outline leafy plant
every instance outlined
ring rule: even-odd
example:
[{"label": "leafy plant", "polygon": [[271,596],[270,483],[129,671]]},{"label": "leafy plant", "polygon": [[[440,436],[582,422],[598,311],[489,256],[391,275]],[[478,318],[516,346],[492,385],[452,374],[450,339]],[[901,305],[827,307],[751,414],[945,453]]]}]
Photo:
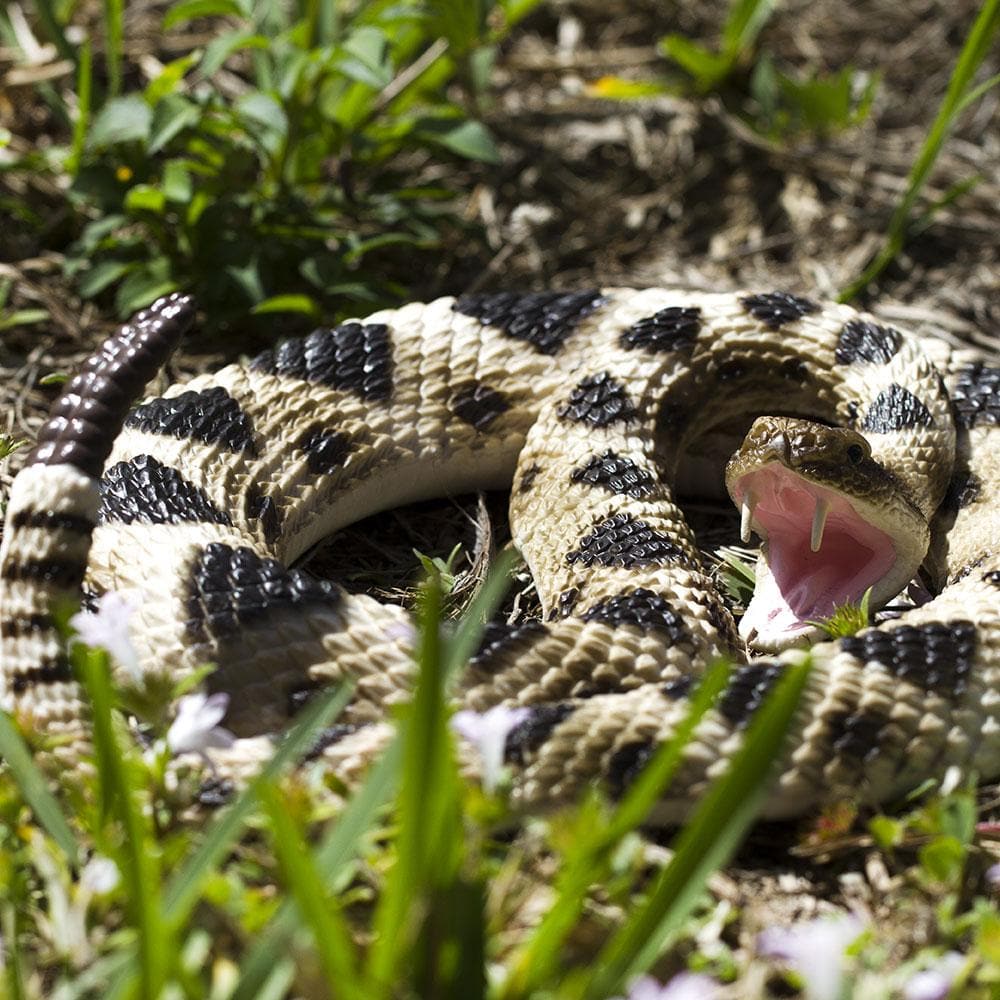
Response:
[{"label": "leafy plant", "polygon": [[872,588],[868,588],[858,603],[846,602],[835,607],[831,615],[825,619],[809,620],[809,624],[819,627],[831,638],[839,638],[853,635],[870,624],[870,612],[869,607]]},{"label": "leafy plant", "polygon": [[538,2],[461,3],[451,0],[401,5],[382,0],[346,10],[329,1],[274,6],[254,0],[180,0],[164,16],[166,30],[206,17],[226,18],[226,26],[207,46],[170,61],[142,90],[123,90],[120,0],[106,0],[106,91],[100,92],[88,43],[73,49],[59,23],[59,12],[39,1],[40,19],[60,45],[70,46],[77,69],[75,102],[63,102],[73,126],[71,143],[46,157],[30,154],[16,165],[21,169],[65,169],[73,176],[69,194],[83,225],[67,256],[67,267],[88,299],[114,290],[116,308],[122,316],[178,286],[195,290],[212,320],[224,323],[246,312],[336,316],[351,310],[348,302],[372,303],[395,298],[400,289],[391,277],[364,271],[370,255],[390,260],[393,248],[420,252],[439,247],[443,230],[458,224],[447,203],[451,192],[419,180],[424,165],[442,155],[496,162],[494,140],[473,115],[492,51],[507,29]]}]

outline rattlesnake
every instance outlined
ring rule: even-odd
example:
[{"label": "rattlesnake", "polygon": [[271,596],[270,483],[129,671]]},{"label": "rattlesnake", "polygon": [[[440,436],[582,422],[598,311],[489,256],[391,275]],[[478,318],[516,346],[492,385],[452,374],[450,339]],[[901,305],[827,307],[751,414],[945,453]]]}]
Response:
[{"label": "rattlesnake", "polygon": [[[613,288],[568,293],[476,294],[405,306],[313,333],[129,407],[194,318],[190,299],[176,294],[159,301],[106,343],[67,387],[11,491],[2,554],[2,704],[26,725],[46,733],[55,758],[74,765],[86,746],[86,712],[50,615],[55,598],[130,589],[142,595],[131,629],[143,675],[183,676],[208,660],[219,665],[205,685],[232,693],[227,725],[243,738],[214,758],[223,774],[254,766],[312,688],[349,676],[354,700],[314,753],[345,777],[355,773],[386,739],[385,705],[406,698],[412,681],[413,628],[405,611],[289,567],[325,535],[370,513],[409,501],[475,489],[510,488],[513,538],[532,571],[543,609],[543,620],[491,625],[459,684],[456,700],[477,712],[501,703],[529,708],[505,741],[515,804],[531,810],[575,798],[592,781],[619,795],[686,714],[692,680],[720,654],[740,661],[717,703],[699,724],[656,820],[675,822],[739,747],[748,721],[798,650],[772,651],[815,633],[806,623],[872,587],[876,604],[894,597],[925,561],[925,573],[944,586],[933,600],[854,636],[813,646],[812,670],[763,812],[774,817],[800,813],[835,794],[881,802],[957,765],[990,779],[1000,768],[1000,370],[931,338],[918,339],[848,308],[785,293],[713,293]],[[729,490],[743,510],[743,528],[768,536],[769,554],[741,632],[772,654],[748,659],[734,622],[712,583],[673,495],[674,474],[715,426],[762,414],[729,469]]]}]

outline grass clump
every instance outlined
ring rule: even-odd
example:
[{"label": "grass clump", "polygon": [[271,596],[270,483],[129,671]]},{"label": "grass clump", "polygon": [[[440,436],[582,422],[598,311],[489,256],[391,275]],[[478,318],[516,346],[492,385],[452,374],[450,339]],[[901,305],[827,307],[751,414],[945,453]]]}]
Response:
[{"label": "grass clump", "polygon": [[[485,998],[610,996],[657,960],[699,907],[706,878],[736,848],[752,818],[809,669],[793,668],[754,724],[728,773],[696,812],[673,860],[650,886],[620,867],[631,836],[645,822],[676,771],[684,747],[726,683],[727,667],[719,664],[703,680],[679,729],[613,808],[597,794],[553,818],[548,848],[558,871],[549,912],[512,945],[497,936],[497,914],[512,904],[493,883],[511,863],[493,831],[514,822],[503,781],[494,792],[461,779],[447,693],[505,585],[504,575],[491,575],[457,628],[442,622],[443,589],[432,572],[419,598],[418,677],[413,701],[399,713],[397,732],[356,793],[347,796],[334,774],[294,766],[345,704],[349,691],[339,691],[311,702],[264,770],[219,813],[193,827],[183,821],[184,802],[195,790],[182,770],[170,781],[168,715],[150,707],[148,720],[124,711],[104,650],[73,644],[70,653],[91,702],[95,773],[57,804],[10,718],[0,716],[0,747],[9,768],[0,778],[0,808],[10,824],[0,842],[0,870],[17,873],[0,891],[0,910],[6,920],[4,975],[13,995],[57,997],[212,996],[251,998],[301,992],[360,998],[386,996]],[[567,946],[588,914],[587,900],[601,886],[628,908],[626,917],[594,965],[567,970]],[[51,933],[73,926],[76,949],[60,948]],[[143,729],[143,748],[134,741],[137,724]],[[128,705],[147,704],[131,692]]]}]

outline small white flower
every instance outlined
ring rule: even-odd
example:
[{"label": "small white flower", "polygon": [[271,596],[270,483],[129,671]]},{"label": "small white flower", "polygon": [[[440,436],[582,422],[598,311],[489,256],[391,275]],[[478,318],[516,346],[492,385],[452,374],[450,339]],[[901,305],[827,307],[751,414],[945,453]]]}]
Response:
[{"label": "small white flower", "polygon": [[505,743],[510,732],[531,714],[528,708],[512,708],[498,704],[483,713],[467,710],[458,711],[451,719],[451,725],[462,737],[477,747],[481,758],[483,788],[488,793],[492,793],[496,787],[503,767]]},{"label": "small white flower", "polygon": [[105,649],[117,664],[136,679],[139,673],[138,657],[129,635],[129,621],[140,605],[141,599],[137,591],[108,591],[97,599],[95,612],[81,611],[71,616],[69,623],[77,634],[77,639],[87,645]]},{"label": "small white flower", "polygon": [[902,993],[904,1000],[944,1000],[949,995],[952,985],[965,962],[965,957],[954,951],[949,951],[938,958],[932,966],[913,975],[905,984]]},{"label": "small white flower", "polygon": [[838,1000],[843,990],[845,949],[859,936],[863,929],[861,922],[854,915],[840,914],[797,924],[788,928],[773,927],[761,932],[757,940],[758,954],[783,960],[803,978],[806,1000]]},{"label": "small white flower", "polygon": [[218,725],[228,709],[229,694],[221,692],[208,696],[199,691],[181,698],[178,703],[177,714],[167,733],[167,745],[174,755],[192,752],[204,755],[208,748],[228,748],[235,742],[235,736],[226,729]]},{"label": "small white flower", "polygon": [[994,891],[1000,890],[1000,863],[995,863],[985,870],[983,878],[987,886]]},{"label": "small white flower", "polygon": [[94,855],[87,863],[81,871],[79,880],[81,887],[91,894],[98,895],[103,895],[113,890],[117,885],[120,879],[119,869],[112,859],[99,855]]},{"label": "small white flower", "polygon": [[718,991],[718,983],[707,975],[691,972],[681,972],[670,979],[667,984],[662,985],[651,976],[642,976],[632,981],[626,998],[614,998],[614,1000],[714,1000]]}]

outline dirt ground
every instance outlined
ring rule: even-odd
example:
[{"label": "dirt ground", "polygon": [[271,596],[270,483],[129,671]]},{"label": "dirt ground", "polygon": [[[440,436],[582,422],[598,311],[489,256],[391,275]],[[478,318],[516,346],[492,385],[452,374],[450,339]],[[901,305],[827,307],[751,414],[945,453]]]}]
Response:
[{"label": "dirt ground", "polygon": [[[973,0],[869,0],[861,5],[832,0],[788,0],[766,28],[759,44],[786,68],[838,69],[847,64],[881,77],[871,115],[860,126],[825,138],[802,136],[771,143],[757,135],[717,97],[658,96],[624,103],[588,97],[587,85],[605,75],[648,79],[666,70],[653,41],[671,31],[714,43],[726,4],[579,0],[549,3],[516,31],[498,63],[495,95],[484,116],[504,153],[500,168],[457,166],[447,183],[465,192],[464,215],[485,227],[486,242],[459,240],[411,283],[413,299],[475,290],[606,285],[663,285],[697,289],[779,289],[830,298],[858,274],[878,247],[978,6]],[[967,110],[939,160],[926,196],[933,201],[961,181],[978,176],[977,185],[939,213],[860,302],[890,323],[1000,353],[1000,87]],[[93,306],[79,303],[60,271],[59,247],[0,237],[0,276],[14,277],[17,305],[43,304],[53,315],[49,325],[5,332],[0,353],[0,433],[31,437],[55,391],[37,386],[40,375],[69,368],[114,325]],[[828,863],[790,855],[802,831],[769,828],[755,832],[736,867],[714,882],[720,907],[743,908],[740,938],[765,924],[813,915],[833,901],[849,902],[878,924],[890,919],[895,874],[859,840]],[[447,550],[433,523],[429,521],[391,515],[401,535],[397,549]],[[190,353],[174,361],[173,375],[206,367],[240,351],[235,341],[222,354]],[[930,932],[929,917],[918,914],[905,927],[911,943]],[[16,453],[0,473],[4,489],[19,465]],[[341,545],[368,546],[369,528]],[[398,579],[382,577],[383,589],[395,589]],[[720,909],[718,935],[728,921]],[[996,56],[984,75],[997,73]]]}]

